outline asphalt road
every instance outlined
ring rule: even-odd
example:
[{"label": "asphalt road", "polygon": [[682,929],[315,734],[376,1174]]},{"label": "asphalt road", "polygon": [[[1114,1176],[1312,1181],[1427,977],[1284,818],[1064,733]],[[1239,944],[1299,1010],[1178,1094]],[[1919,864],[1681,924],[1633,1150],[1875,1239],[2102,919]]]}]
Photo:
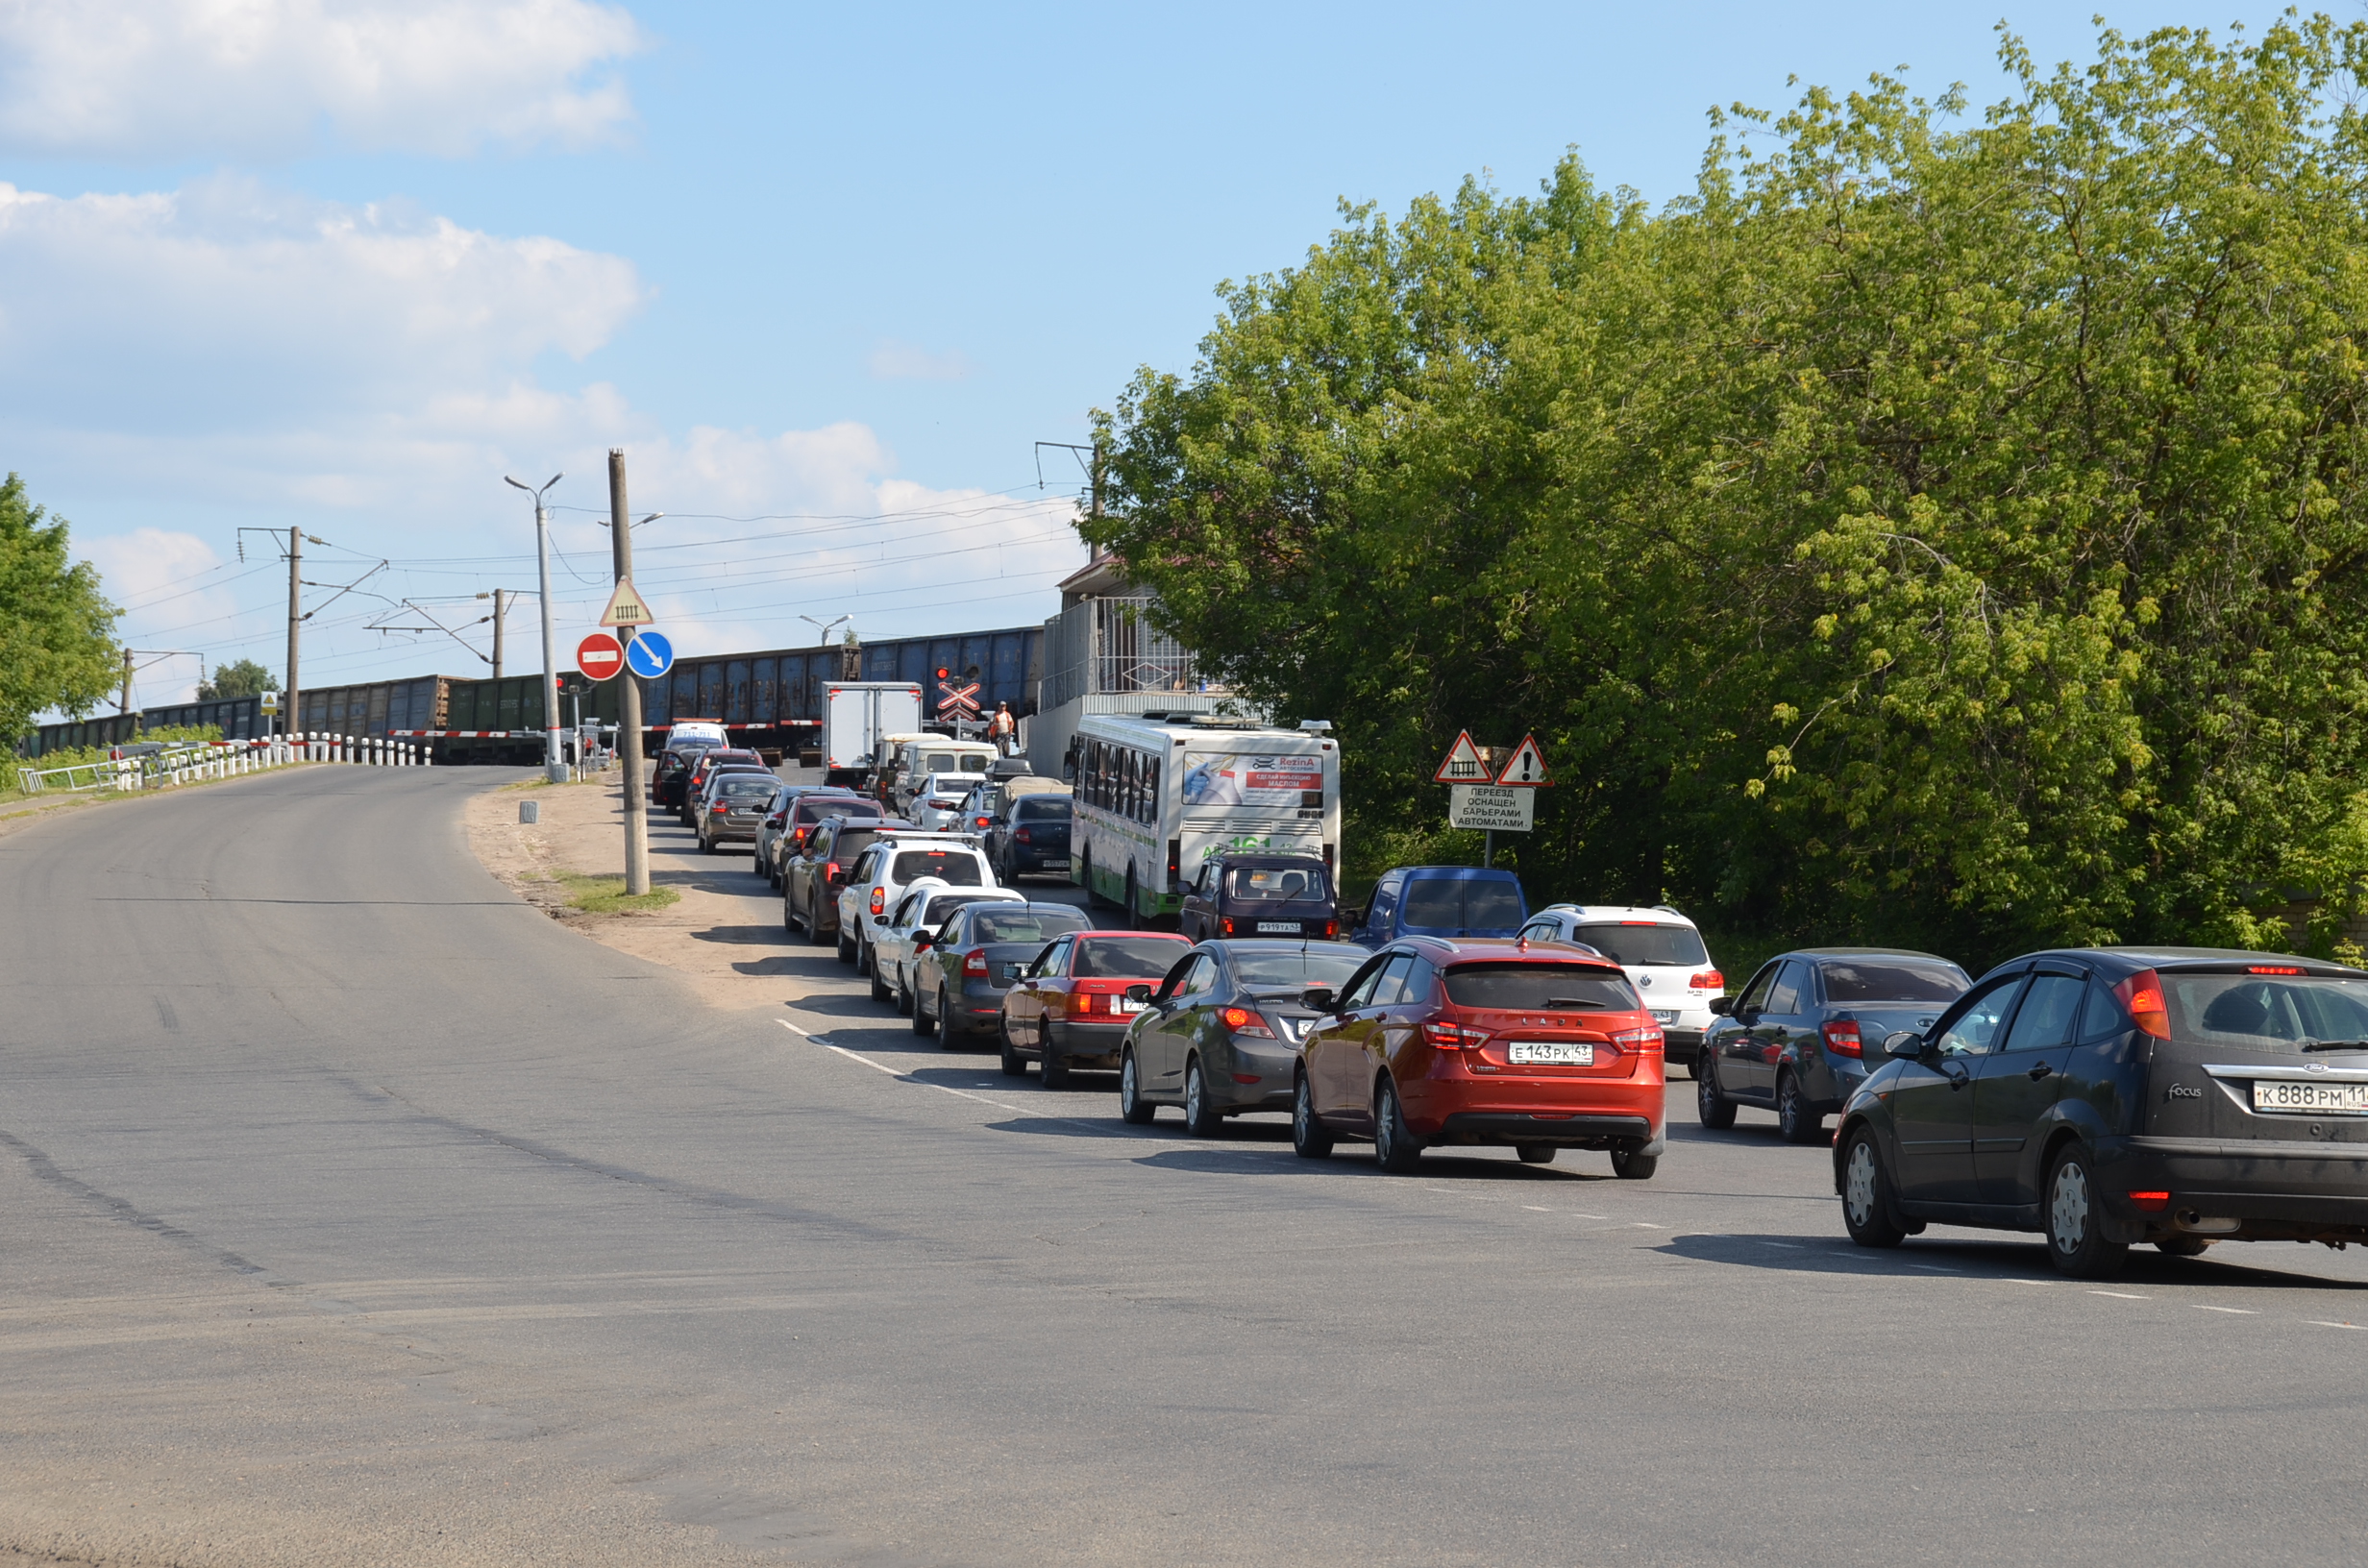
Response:
[{"label": "asphalt road", "polygon": [[[1603,1158],[1427,1157],[1420,1175],[1389,1179],[1354,1150],[1322,1164],[1295,1160],[1278,1118],[1195,1142],[1172,1121],[1128,1130],[1103,1090],[1052,1095],[916,1039],[819,949],[781,948],[821,992],[777,1017],[703,1010],[670,979],[529,911],[475,865],[457,824],[463,796],[513,776],[489,771],[318,769],[86,811],[0,840],[0,1552],[150,1563],[1443,1563],[2360,1560],[2368,1541],[2356,1502],[2368,1267],[2313,1246],[2225,1246],[2196,1262],[2147,1256],[2107,1288],[2058,1281],[2032,1241],[1937,1231],[1887,1255],[1845,1243],[1820,1151],[1780,1145],[1766,1117],[1705,1137],[1673,1088],[1673,1147],[1651,1183],[1614,1182]],[[752,876],[751,924],[773,903]]]}]

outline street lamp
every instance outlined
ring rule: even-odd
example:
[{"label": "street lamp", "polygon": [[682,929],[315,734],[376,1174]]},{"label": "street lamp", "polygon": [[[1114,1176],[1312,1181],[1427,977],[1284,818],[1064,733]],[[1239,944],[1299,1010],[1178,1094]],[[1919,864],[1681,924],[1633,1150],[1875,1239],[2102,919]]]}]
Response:
[{"label": "street lamp", "polygon": [[851,622],[851,615],[843,615],[826,624],[813,617],[801,614],[798,618],[819,628],[818,647],[829,647],[830,632],[838,626]]},{"label": "street lamp", "polygon": [[561,473],[539,488],[528,486],[513,478],[504,476],[507,483],[530,494],[534,502],[537,539],[541,632],[543,658],[542,689],[546,744],[545,764],[547,776],[552,783],[565,782],[569,772],[561,755],[560,730],[554,675],[555,660],[551,604],[546,493],[564,477]]}]

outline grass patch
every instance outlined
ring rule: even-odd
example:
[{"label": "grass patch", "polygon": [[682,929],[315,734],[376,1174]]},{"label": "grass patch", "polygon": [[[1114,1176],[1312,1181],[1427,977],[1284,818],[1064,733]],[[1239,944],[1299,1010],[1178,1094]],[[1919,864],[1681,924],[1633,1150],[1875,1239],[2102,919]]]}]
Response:
[{"label": "grass patch", "polygon": [[550,878],[568,890],[567,906],[596,914],[653,912],[679,902],[679,893],[672,887],[654,886],[648,894],[627,895],[625,875],[589,875],[569,871],[558,871]]}]

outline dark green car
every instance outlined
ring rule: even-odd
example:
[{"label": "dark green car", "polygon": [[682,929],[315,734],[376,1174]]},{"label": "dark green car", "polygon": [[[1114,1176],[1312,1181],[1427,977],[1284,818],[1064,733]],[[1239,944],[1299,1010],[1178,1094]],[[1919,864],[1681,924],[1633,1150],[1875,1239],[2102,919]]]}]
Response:
[{"label": "dark green car", "polygon": [[994,1038],[999,1032],[1003,996],[1018,977],[1054,939],[1090,928],[1081,911],[1068,904],[996,902],[965,906],[934,932],[917,934],[911,962],[914,1033],[936,1038],[949,1048],[971,1037]]},{"label": "dark green car", "polygon": [[1218,1132],[1226,1116],[1251,1112],[1291,1112],[1299,1042],[1321,1014],[1304,1004],[1302,994],[1316,986],[1339,990],[1372,954],[1358,944],[1321,941],[1236,939],[1203,942],[1189,951],[1157,987],[1136,987],[1127,993],[1146,1006],[1130,1026],[1121,1062],[1120,1104],[1122,1119],[1139,1126],[1152,1120],[1160,1104],[1180,1105],[1189,1133],[1201,1138]]}]

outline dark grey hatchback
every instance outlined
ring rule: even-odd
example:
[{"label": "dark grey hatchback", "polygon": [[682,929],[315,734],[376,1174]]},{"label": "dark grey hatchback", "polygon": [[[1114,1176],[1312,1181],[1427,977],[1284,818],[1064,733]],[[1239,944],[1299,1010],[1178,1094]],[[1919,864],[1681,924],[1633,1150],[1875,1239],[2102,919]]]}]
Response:
[{"label": "dark grey hatchback", "polygon": [[1852,1239],[1884,1248],[1936,1222],[2044,1233],[2054,1265],[2071,1277],[2098,1278],[2119,1267],[2131,1244],[2148,1241],[2176,1256],[2195,1256],[2217,1239],[2368,1242],[2368,972],[2287,955],[2187,947],[2054,950],[2019,958],[1987,973],[1924,1032],[1898,1031],[1883,1042],[1884,1061],[1845,1105],[1835,1146],[1835,1180]]},{"label": "dark grey hatchback", "polygon": [[1824,1117],[1839,1109],[1881,1058],[1865,1054],[1895,1030],[1925,1030],[1972,983],[1960,966],[1933,954],[1902,949],[1828,947],[1794,950],[1767,960],[1739,994],[1713,1000],[1714,1021],[1695,1059],[1697,1115],[1704,1128],[1733,1127],[1739,1104],[1774,1110],[1782,1137],[1795,1143],[1822,1141]]}]

